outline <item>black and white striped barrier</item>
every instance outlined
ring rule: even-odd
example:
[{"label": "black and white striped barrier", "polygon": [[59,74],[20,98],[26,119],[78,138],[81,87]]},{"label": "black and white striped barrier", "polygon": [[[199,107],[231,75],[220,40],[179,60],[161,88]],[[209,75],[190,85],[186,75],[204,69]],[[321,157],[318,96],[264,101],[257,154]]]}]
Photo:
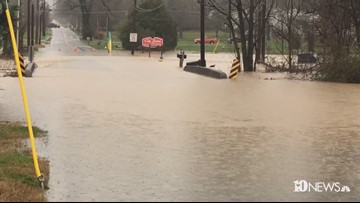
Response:
[{"label": "black and white striped barrier", "polygon": [[37,64],[32,62],[27,64],[25,64],[24,56],[20,54],[19,53],[19,58],[21,70],[23,76],[26,77],[32,77],[34,72],[37,67]]}]

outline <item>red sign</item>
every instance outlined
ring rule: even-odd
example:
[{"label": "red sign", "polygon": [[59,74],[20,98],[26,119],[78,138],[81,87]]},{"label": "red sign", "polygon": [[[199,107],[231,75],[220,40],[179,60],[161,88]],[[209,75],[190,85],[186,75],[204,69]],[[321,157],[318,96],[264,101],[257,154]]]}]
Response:
[{"label": "red sign", "polygon": [[152,43],[153,39],[150,37],[145,37],[147,38],[143,38],[142,41],[142,46],[146,47],[150,47]]},{"label": "red sign", "polygon": [[144,38],[142,40],[142,46],[146,47],[150,47],[154,48],[163,46],[164,41],[163,40],[162,38],[156,37],[154,38],[148,37]]},{"label": "red sign", "polygon": [[163,46],[163,39],[158,37],[157,37],[153,38],[153,40],[151,46],[154,47],[159,47]]}]

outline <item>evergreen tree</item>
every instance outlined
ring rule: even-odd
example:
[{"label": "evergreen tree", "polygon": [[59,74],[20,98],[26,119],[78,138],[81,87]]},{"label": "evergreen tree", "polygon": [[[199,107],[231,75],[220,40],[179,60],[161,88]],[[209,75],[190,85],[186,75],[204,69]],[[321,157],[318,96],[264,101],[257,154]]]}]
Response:
[{"label": "evergreen tree", "polygon": [[[141,39],[145,37],[160,37],[164,39],[164,48],[169,50],[170,49],[174,49],[177,45],[177,35],[176,24],[170,15],[163,6],[159,8],[158,7],[164,3],[160,0],[146,0],[140,6],[141,10],[144,10],[144,12],[136,11],[130,15],[130,17],[123,27],[121,29],[120,38],[125,49],[131,49],[132,45],[129,41],[130,32],[134,32],[138,33],[138,41],[135,47],[141,46]],[[133,26],[133,19],[135,15],[135,29]],[[157,7],[159,9],[152,10]]]}]

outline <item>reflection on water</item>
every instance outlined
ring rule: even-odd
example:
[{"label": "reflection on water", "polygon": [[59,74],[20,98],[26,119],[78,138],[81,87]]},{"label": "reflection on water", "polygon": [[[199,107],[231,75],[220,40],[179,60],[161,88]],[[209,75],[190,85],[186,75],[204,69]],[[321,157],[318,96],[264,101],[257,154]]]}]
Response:
[{"label": "reflection on water", "polygon": [[[130,58],[114,58],[110,57],[96,58],[84,57],[71,61],[55,63],[50,68],[38,70],[36,78],[26,81],[34,124],[49,130],[50,136],[46,152],[51,161],[51,176],[48,197],[50,201],[135,201],[139,200],[154,201],[306,201],[350,201],[359,200],[360,166],[360,86],[354,85],[278,80],[274,81],[258,80],[258,75],[244,74],[236,81],[218,81],[183,72],[171,63],[160,63],[147,59],[140,61]],[[294,180],[306,180],[312,182],[339,182],[350,187],[352,193],[294,193]],[[0,120],[11,118],[22,120],[21,97],[16,94],[7,94],[6,98],[1,97]],[[6,78],[0,80],[0,84],[7,92],[16,90],[16,81]]]}]

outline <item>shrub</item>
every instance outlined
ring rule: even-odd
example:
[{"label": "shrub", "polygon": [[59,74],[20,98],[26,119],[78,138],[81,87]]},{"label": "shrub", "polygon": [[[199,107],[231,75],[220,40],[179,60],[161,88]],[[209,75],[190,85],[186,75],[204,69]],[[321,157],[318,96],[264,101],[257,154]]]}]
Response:
[{"label": "shrub", "polygon": [[[164,49],[168,50],[173,49],[177,46],[177,35],[176,24],[170,15],[163,6],[151,12],[136,12],[136,22],[135,29],[138,34],[138,42],[135,46],[141,46],[141,39],[145,37],[160,37],[164,39]],[[134,13],[132,13],[129,19],[121,29],[120,32],[120,39],[124,48],[127,49],[131,49],[131,44],[129,41],[129,36],[133,29],[132,25]],[[157,8],[163,2],[160,0],[148,0],[143,3],[139,6],[144,9],[150,9]]]},{"label": "shrub", "polygon": [[106,36],[105,32],[101,31],[99,31],[98,34],[97,34],[93,37],[96,39],[101,40],[105,39],[105,35]]},{"label": "shrub", "polygon": [[339,82],[348,83],[360,83],[360,59],[358,58],[353,57],[353,58],[334,61],[329,63],[325,63],[321,64],[315,75],[315,79],[323,81]]}]

